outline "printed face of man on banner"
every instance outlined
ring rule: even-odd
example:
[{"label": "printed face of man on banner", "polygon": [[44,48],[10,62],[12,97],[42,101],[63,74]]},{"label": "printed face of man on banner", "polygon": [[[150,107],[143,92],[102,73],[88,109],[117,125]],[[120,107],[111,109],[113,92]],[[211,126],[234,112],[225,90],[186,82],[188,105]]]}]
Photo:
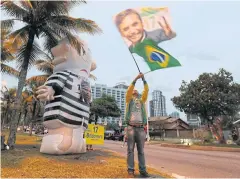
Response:
[{"label": "printed face of man on banner", "polygon": [[176,34],[172,29],[170,25],[170,17],[167,8],[140,8],[136,9],[128,9],[117,14],[114,18],[115,23],[119,31],[126,42],[128,46],[128,47],[133,46],[141,42],[146,38],[150,39],[158,43],[175,38]]}]

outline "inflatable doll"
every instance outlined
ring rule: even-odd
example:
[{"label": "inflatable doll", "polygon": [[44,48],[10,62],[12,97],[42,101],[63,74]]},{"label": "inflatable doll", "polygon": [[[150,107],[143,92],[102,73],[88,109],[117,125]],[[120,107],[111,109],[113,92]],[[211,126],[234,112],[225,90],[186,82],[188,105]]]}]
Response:
[{"label": "inflatable doll", "polygon": [[46,102],[44,116],[44,120],[43,124],[48,128],[48,134],[44,136],[42,142],[40,150],[41,153],[54,154],[67,154],[82,153],[86,152],[86,143],[83,135],[88,125],[90,109],[91,91],[89,79],[90,71],[96,70],[96,65],[91,58],[90,51],[86,43],[77,37],[83,48],[80,56],[77,50],[70,45],[68,39],[66,38],[60,41],[56,47],[52,48],[52,54],[55,56],[53,61],[54,67],[53,74],[48,79],[44,85],[38,88],[37,94],[39,99]]}]

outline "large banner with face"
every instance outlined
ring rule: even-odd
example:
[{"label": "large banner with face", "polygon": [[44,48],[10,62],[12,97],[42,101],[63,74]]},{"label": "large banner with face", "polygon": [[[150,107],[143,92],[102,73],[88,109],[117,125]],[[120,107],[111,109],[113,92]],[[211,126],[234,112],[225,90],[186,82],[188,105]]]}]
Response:
[{"label": "large banner with face", "polygon": [[128,9],[123,11],[114,16],[114,21],[121,35],[128,47],[131,53],[135,53],[144,59],[144,60],[148,65],[151,71],[164,68],[179,66],[181,66],[179,62],[172,56],[166,51],[159,47],[159,43],[175,38],[176,34],[172,28],[171,24],[171,20],[168,8],[152,8],[149,7],[145,8]]}]

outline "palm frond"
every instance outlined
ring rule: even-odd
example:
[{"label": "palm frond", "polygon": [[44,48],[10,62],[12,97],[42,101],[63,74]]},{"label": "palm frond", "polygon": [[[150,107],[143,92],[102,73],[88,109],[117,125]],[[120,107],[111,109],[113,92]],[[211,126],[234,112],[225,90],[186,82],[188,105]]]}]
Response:
[{"label": "palm frond", "polygon": [[15,58],[14,57],[11,50],[11,45],[9,48],[9,42],[7,37],[10,32],[10,29],[6,28],[5,29],[1,28],[1,62],[6,62],[11,61]]},{"label": "palm frond", "polygon": [[1,49],[1,62],[8,62],[13,60],[14,58],[14,57],[11,52],[9,52],[7,48],[4,47],[6,46],[2,46]]},{"label": "palm frond", "polygon": [[55,30],[54,32],[59,35],[63,37],[66,37],[71,45],[71,46],[75,48],[79,54],[84,54],[85,52],[84,47],[83,49],[83,44],[77,40],[76,36],[72,35],[71,31],[70,31],[66,28],[61,26],[58,24],[52,22],[48,22],[47,24],[50,28]]},{"label": "palm frond", "polygon": [[9,31],[12,30],[12,29],[14,25],[14,21],[16,20],[12,19],[7,19],[9,20],[1,20],[1,29],[5,29]]},{"label": "palm frond", "polygon": [[36,68],[40,71],[51,75],[53,72],[54,65],[53,65],[51,61],[41,60],[36,60],[34,64]]},{"label": "palm frond", "polygon": [[26,80],[26,84],[29,84],[34,83],[38,86],[42,85],[46,82],[47,78],[51,75],[37,75],[39,76],[34,76],[29,78]]},{"label": "palm frond", "polygon": [[27,25],[13,32],[8,35],[9,49],[11,45],[11,48],[14,50],[19,49],[20,46],[26,43],[27,43],[28,37],[29,25]]},{"label": "palm frond", "polygon": [[44,40],[43,44],[44,50],[45,50],[51,54],[51,49],[57,45],[59,40],[61,39],[61,36],[54,31],[54,30],[47,26],[42,26],[41,28],[40,26],[40,30],[44,33],[42,33],[42,38],[43,36],[45,40]]},{"label": "palm frond", "polygon": [[33,8],[32,2],[29,0],[26,0],[18,2],[20,3],[22,7],[28,11],[32,10]]},{"label": "palm frond", "polygon": [[22,92],[23,101],[24,100],[26,100],[30,95],[29,91],[26,90]]},{"label": "palm frond", "polygon": [[17,89],[15,88],[10,88],[8,92],[9,92],[9,95],[14,97],[15,96],[16,96]]},{"label": "palm frond", "polygon": [[1,28],[1,41],[4,41],[4,38],[11,32],[10,29],[5,28]]},{"label": "palm frond", "polygon": [[47,11],[47,14],[52,15],[61,15],[68,14],[69,10],[79,4],[86,3],[85,1],[46,1],[42,1],[41,4],[46,10],[51,9],[51,11]]},{"label": "palm frond", "polygon": [[83,0],[75,1],[76,0],[73,0],[69,1],[65,1],[65,5],[68,9],[69,12],[70,10],[78,5],[83,4],[87,4],[87,2]]},{"label": "palm frond", "polygon": [[28,0],[31,4],[34,10],[35,9],[38,7],[39,3],[39,1],[32,0]]},{"label": "palm frond", "polygon": [[60,26],[70,29],[68,30],[70,31],[72,30],[86,33],[85,32],[90,34],[101,33],[102,31],[97,24],[93,21],[82,18],[75,18],[67,16],[56,16],[51,19],[54,23],[61,25]]},{"label": "palm frond", "polygon": [[24,61],[25,59],[25,55],[30,53],[29,61],[28,65],[28,69],[32,67],[33,66],[35,61],[42,58],[39,57],[46,55],[45,54],[40,48],[39,45],[34,42],[32,46],[31,52],[29,49],[28,49],[26,44],[22,45],[22,46],[19,50],[19,52],[18,52],[16,57],[17,67],[19,70],[23,68]]},{"label": "palm frond", "polygon": [[16,77],[19,77],[19,71],[18,71],[12,67],[9,66],[5,64],[1,63],[1,73]]},{"label": "palm frond", "polygon": [[8,1],[4,3],[3,3],[1,7],[2,7],[2,11],[3,9],[7,14],[7,15],[15,17],[22,20],[25,19],[23,18],[28,16],[28,12],[24,9],[19,6],[12,1]]},{"label": "palm frond", "polygon": [[27,33],[28,35],[27,29],[28,31],[28,26],[26,26],[22,28],[11,33],[7,35],[6,34],[2,43],[2,47],[1,50],[3,56],[2,61],[8,61],[13,59],[14,57],[14,55],[23,44],[27,42],[25,41],[29,38],[28,37]]}]

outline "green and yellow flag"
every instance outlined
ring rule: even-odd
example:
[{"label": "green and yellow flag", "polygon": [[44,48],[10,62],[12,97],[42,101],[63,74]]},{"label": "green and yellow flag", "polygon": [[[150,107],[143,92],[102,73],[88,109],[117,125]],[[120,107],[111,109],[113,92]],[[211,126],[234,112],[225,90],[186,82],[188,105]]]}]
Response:
[{"label": "green and yellow flag", "polygon": [[175,58],[159,46],[161,42],[170,40],[176,37],[176,34],[173,30],[170,24],[171,19],[169,13],[168,8],[164,7],[157,8],[147,7],[142,7],[144,8],[128,9],[121,12],[114,16],[114,21],[122,37],[128,46],[129,49],[132,54],[134,53],[142,57],[149,67],[151,71],[165,68],[181,66],[180,62]]},{"label": "green and yellow flag", "polygon": [[176,59],[167,52],[158,46],[153,40],[149,39],[145,39],[140,43],[136,44],[134,47],[130,47],[130,49],[129,49],[131,53],[135,53],[142,57],[145,61],[149,67],[151,71],[157,70],[159,69],[172,67],[181,66],[181,65],[177,59]]}]

